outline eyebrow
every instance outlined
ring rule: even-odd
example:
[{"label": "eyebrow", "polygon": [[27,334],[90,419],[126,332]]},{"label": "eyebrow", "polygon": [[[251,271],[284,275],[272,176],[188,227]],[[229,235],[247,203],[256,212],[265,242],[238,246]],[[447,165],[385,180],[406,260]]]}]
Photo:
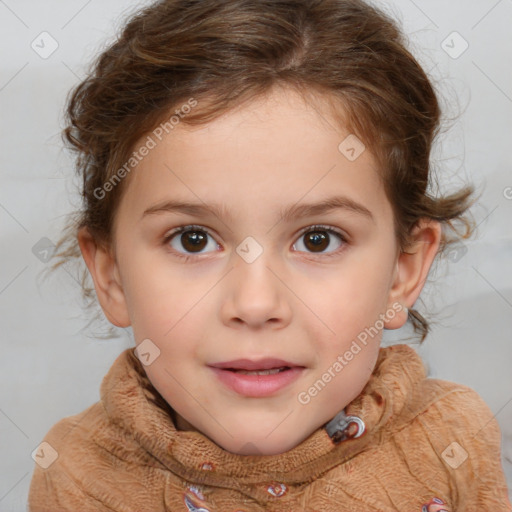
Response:
[{"label": "eyebrow", "polygon": [[[375,219],[371,211],[363,205],[348,197],[344,196],[333,196],[320,201],[316,203],[302,204],[296,204],[280,209],[278,213],[278,221],[283,221],[288,222],[294,219],[324,214],[334,210],[343,210],[363,216],[375,223]],[[224,218],[232,222],[234,217],[223,205],[217,204],[194,203],[182,201],[175,201],[169,200],[152,206],[144,211],[142,218],[148,215],[156,214],[166,212],[187,214],[198,217],[212,214],[219,218]]]}]

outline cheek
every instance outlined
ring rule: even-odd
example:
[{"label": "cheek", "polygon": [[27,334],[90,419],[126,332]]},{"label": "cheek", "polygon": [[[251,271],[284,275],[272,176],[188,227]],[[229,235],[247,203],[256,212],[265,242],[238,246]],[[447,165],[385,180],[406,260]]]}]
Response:
[{"label": "cheek", "polygon": [[190,311],[205,292],[205,284],[198,279],[185,279],[177,266],[171,266],[163,254],[155,254],[148,251],[138,251],[133,247],[127,247],[122,262],[123,287],[129,315],[136,338],[153,336],[160,337],[169,331],[183,317]]},{"label": "cheek", "polygon": [[374,243],[363,251],[358,252],[351,264],[347,266],[347,270],[344,280],[346,285],[350,287],[350,299],[358,308],[362,308],[366,310],[370,313],[381,312],[382,306],[386,307],[393,268],[393,246],[388,244],[380,244]]},{"label": "cheek", "polygon": [[[328,367],[334,363],[339,355],[343,355],[353,347],[354,356],[343,370],[344,377],[339,376],[338,382],[343,382],[356,390],[367,381],[375,362],[380,344],[382,327],[379,321],[380,315],[386,311],[389,287],[389,269],[384,258],[380,262],[368,257],[355,257],[346,262],[333,277],[323,281],[323,285],[309,288],[308,300],[304,301],[320,320],[309,324],[311,338],[315,340],[316,350],[324,366]],[[306,287],[298,293],[306,294]],[[308,310],[308,318],[312,314]]]},{"label": "cheek", "polygon": [[208,305],[207,301],[201,300],[212,285],[199,279],[185,278],[181,273],[155,258],[150,262],[144,261],[144,255],[134,251],[124,260],[126,280],[124,284],[125,294],[136,345],[146,339],[150,340],[159,348],[161,358],[147,368],[149,377],[166,380],[167,375],[158,370],[157,361],[166,361],[166,367],[171,371],[180,373],[179,361],[191,359],[198,360],[197,343],[204,335],[199,319],[206,314],[205,309]]},{"label": "cheek", "polygon": [[374,322],[383,311],[387,304],[390,277],[388,268],[383,264],[372,264],[362,259],[350,265],[343,266],[339,272],[335,273],[321,286],[302,291],[302,296],[308,297],[307,303],[327,325],[333,326],[333,330],[338,332],[342,327],[345,332],[349,331],[353,334],[353,329],[361,329]]}]

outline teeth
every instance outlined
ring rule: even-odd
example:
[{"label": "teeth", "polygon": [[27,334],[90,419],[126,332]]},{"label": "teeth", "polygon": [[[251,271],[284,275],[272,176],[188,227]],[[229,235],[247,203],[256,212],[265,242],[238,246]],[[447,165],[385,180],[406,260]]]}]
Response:
[{"label": "teeth", "polygon": [[246,370],[232,370],[238,373],[240,373],[248,375],[267,375],[276,374],[282,371],[286,371],[286,367],[282,367],[282,368],[263,370],[248,371]]}]

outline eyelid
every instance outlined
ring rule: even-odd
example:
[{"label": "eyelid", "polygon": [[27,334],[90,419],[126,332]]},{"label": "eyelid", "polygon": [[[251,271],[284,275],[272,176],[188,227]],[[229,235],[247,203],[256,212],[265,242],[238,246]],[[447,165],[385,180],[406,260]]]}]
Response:
[{"label": "eyelid", "polygon": [[[177,234],[185,231],[197,229],[205,232],[213,237],[214,235],[213,231],[206,227],[201,225],[190,224],[178,227],[171,230],[164,235],[164,242],[168,241],[170,237]],[[349,237],[346,233],[333,226],[321,224],[312,224],[314,225],[309,225],[301,229],[296,235],[296,237],[300,236],[308,231],[312,231],[316,229],[322,229],[332,231],[338,234],[344,241],[348,241]]]},{"label": "eyelid", "polygon": [[298,232],[297,236],[300,236],[305,233],[310,231],[319,230],[331,231],[337,234],[346,242],[348,242],[349,238],[347,234],[346,234],[338,228],[329,225],[317,224],[313,224],[315,225],[310,225],[302,229]]},{"label": "eyelid", "polygon": [[340,248],[330,252],[320,252],[320,253],[301,251],[296,251],[304,255],[303,257],[310,260],[312,256],[315,261],[333,257],[338,257],[347,249],[350,244],[350,237],[342,231],[334,226],[318,224],[313,224],[301,229],[294,239],[298,239],[306,233],[317,231],[326,231],[335,233],[340,239],[342,244]]},{"label": "eyelid", "polygon": [[176,228],[172,229],[164,234],[162,243],[165,245],[175,236],[180,233],[194,230],[201,231],[206,233],[214,239],[216,244],[221,245],[216,241],[217,235],[213,231],[206,227],[201,225],[193,224],[186,224],[188,225],[183,225]]},{"label": "eyelid", "polygon": [[167,239],[172,236],[185,231],[194,230],[198,230],[203,231],[213,236],[213,231],[206,227],[202,225],[190,224],[186,224],[188,225],[183,225],[176,228],[174,228],[169,231],[164,235],[164,239],[168,240]]},{"label": "eyelid", "polygon": [[[295,235],[294,240],[299,238],[304,234],[311,231],[320,230],[333,232],[339,236],[343,243],[345,245],[349,243],[350,237],[338,228],[329,225],[317,224],[313,224],[303,228]],[[217,238],[212,231],[204,226],[195,224],[189,224],[187,225],[183,225],[173,229],[166,233],[163,238],[163,245],[167,245],[172,238],[176,235],[183,232],[196,230],[205,232],[213,238]],[[190,259],[196,257],[202,257],[201,253],[196,254],[192,253],[183,253],[173,250],[178,256],[186,259]],[[326,253],[317,253],[318,256],[327,257],[339,254],[344,248]],[[315,255],[315,253],[304,253],[307,254]],[[220,245],[216,240],[215,241],[216,245]]]},{"label": "eyelid", "polygon": [[186,263],[188,261],[206,257],[209,253],[204,254],[184,253],[180,252],[173,249],[169,249],[169,245],[170,240],[178,234],[183,232],[196,230],[201,231],[206,233],[214,239],[217,245],[220,245],[215,239],[216,238],[211,230],[201,225],[193,224],[189,224],[187,225],[183,225],[176,228],[172,229],[164,234],[162,242],[162,245],[166,246],[168,251],[172,253],[175,257],[179,258]]}]

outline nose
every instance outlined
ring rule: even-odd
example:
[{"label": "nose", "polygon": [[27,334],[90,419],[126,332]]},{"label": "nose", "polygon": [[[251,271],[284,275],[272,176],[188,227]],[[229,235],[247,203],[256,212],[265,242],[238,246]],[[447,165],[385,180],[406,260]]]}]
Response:
[{"label": "nose", "polygon": [[285,286],[286,279],[283,275],[279,275],[279,271],[272,267],[268,258],[263,254],[250,264],[241,258],[235,261],[233,270],[228,274],[221,311],[223,322],[231,327],[239,328],[244,327],[254,329],[263,328],[267,323],[274,328],[283,328],[290,322],[291,310],[289,301],[290,297],[290,290]]}]

